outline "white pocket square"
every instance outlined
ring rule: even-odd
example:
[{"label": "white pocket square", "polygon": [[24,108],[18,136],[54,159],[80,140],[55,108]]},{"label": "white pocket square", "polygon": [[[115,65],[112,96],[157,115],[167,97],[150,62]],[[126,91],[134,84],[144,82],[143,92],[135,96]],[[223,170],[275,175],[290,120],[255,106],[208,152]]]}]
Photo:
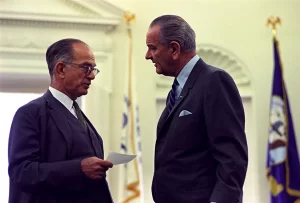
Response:
[{"label": "white pocket square", "polygon": [[192,113],[186,110],[182,110],[179,115],[179,117],[186,116],[187,115],[191,115]]}]

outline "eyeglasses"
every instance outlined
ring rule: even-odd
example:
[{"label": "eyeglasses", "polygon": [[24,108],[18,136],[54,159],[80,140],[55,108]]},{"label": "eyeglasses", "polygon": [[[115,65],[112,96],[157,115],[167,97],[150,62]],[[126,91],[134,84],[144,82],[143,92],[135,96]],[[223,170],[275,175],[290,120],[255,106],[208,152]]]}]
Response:
[{"label": "eyeglasses", "polygon": [[101,71],[95,67],[92,66],[87,64],[79,64],[67,62],[62,62],[66,64],[78,66],[80,68],[84,69],[86,76],[90,75],[91,73],[92,71],[95,76]]}]

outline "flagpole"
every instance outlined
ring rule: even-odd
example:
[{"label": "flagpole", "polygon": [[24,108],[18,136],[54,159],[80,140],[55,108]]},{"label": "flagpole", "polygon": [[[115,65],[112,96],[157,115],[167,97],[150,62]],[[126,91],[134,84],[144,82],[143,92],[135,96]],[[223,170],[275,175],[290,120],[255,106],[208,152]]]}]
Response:
[{"label": "flagpole", "polygon": [[[271,25],[272,29],[272,34],[275,45],[275,50],[278,54],[279,61],[281,72],[281,76],[283,95],[282,93],[284,105],[284,119],[285,121],[284,130],[286,138],[288,139],[289,131],[288,133],[289,120],[288,122],[287,96],[286,92],[284,76],[283,67],[282,63],[281,58],[279,47],[279,43],[276,36],[277,35],[277,31],[276,26],[277,24],[281,25],[281,20],[277,15],[276,17],[272,16],[268,18],[267,22],[267,26]],[[285,186],[288,193],[290,193],[289,190],[289,166],[288,155],[287,155],[285,163],[286,173],[286,184]],[[286,154],[288,154],[288,141],[287,143],[286,150]]]},{"label": "flagpole", "polygon": [[[134,113],[133,115],[134,110],[132,92],[132,60],[133,48],[132,37],[131,22],[135,20],[135,14],[134,14],[127,12],[124,15],[124,19],[127,25],[127,30],[129,41],[129,55],[128,66],[129,64],[128,71],[128,91],[129,111],[130,115],[129,116],[129,127],[129,132],[132,150],[132,154],[136,154],[135,144],[134,129],[134,123],[133,118],[134,120]],[[138,168],[137,161],[138,160],[134,159],[134,166],[136,174],[136,181],[132,183],[130,183],[127,187],[127,189],[133,192],[133,195],[129,196],[126,200],[123,201],[123,203],[127,203],[136,198],[140,196],[140,190],[136,188],[138,187],[140,183],[139,176],[139,172]]]},{"label": "flagpole", "polygon": [[[279,17],[270,17],[267,21],[267,26],[271,25],[272,29],[273,42],[274,54],[274,68],[273,85],[272,96],[279,97],[283,100],[284,123],[284,129],[283,133],[286,138],[285,154],[285,158],[283,162],[272,165],[268,159],[268,167],[267,171],[269,180],[271,185],[271,189],[272,197],[276,202],[280,200],[276,197],[280,194],[283,196],[279,198],[287,197],[294,198],[293,202],[300,203],[300,184],[299,186],[300,175],[298,178],[300,166],[298,158],[297,150],[297,146],[295,142],[295,134],[288,101],[288,97],[283,75],[283,67],[280,53],[279,48],[279,40],[277,40],[276,33],[277,35],[276,25],[281,24],[281,21]],[[298,185],[295,185],[294,179],[298,180],[297,181]],[[272,173],[271,168],[274,167],[274,172]],[[282,169],[282,165],[279,164],[284,164],[284,169]],[[275,72],[277,73],[277,77],[275,79]],[[293,185],[289,184],[293,181]],[[285,175],[285,180],[283,176],[283,175]],[[278,77],[280,74],[281,78]],[[281,87],[279,86],[280,84],[281,81]],[[277,156],[280,154],[278,152]]]},{"label": "flagpole", "polygon": [[[289,138],[289,131],[288,108],[287,110],[288,103],[286,89],[285,84],[283,66],[279,47],[279,43],[276,37],[277,32],[276,27],[277,24],[281,24],[281,19],[278,17],[273,17],[273,16],[268,19],[267,24],[272,26],[272,33],[274,40],[276,44],[278,55],[281,72],[282,78],[282,86],[283,94],[285,122],[285,127],[284,125],[285,131],[285,135],[288,141]],[[289,195],[293,195],[293,193],[298,194],[299,196],[299,192],[295,192],[292,190],[291,190],[289,186],[290,182],[290,175],[289,170],[290,172],[289,165],[289,160],[287,156],[285,163],[286,173],[286,190]],[[288,154],[288,142],[287,143],[286,150],[286,154]],[[299,198],[298,201],[300,201]]]}]

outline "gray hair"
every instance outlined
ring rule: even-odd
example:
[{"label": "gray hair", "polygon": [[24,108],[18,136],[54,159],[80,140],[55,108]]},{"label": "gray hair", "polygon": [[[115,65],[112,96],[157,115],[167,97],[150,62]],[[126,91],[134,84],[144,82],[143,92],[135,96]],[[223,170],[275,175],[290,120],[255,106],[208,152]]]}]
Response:
[{"label": "gray hair", "polygon": [[176,41],[180,44],[182,52],[186,52],[193,51],[196,49],[196,45],[195,38],[196,36],[194,31],[190,26],[184,19],[179,16],[173,15],[162,15],[153,20],[149,27],[152,27],[159,24],[160,28],[160,39],[162,44],[167,46],[169,45],[171,41]]},{"label": "gray hair", "polygon": [[80,43],[87,44],[78,39],[68,38],[67,39],[63,39],[56,42],[50,46],[48,48],[46,54],[46,59],[48,66],[49,73],[51,78],[53,77],[53,71],[55,66],[58,61],[69,62],[69,63],[72,62],[73,58],[73,44],[76,43]]}]

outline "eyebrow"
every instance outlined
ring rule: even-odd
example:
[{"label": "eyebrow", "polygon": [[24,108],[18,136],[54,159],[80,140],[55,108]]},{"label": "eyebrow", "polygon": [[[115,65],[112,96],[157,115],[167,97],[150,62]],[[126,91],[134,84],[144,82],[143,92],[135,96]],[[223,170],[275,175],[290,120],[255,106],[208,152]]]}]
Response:
[{"label": "eyebrow", "polygon": [[94,67],[98,65],[96,64],[97,63],[93,64],[89,62],[84,62],[81,64],[85,65],[89,65]]},{"label": "eyebrow", "polygon": [[148,47],[157,47],[155,45],[151,44],[147,44]]}]

